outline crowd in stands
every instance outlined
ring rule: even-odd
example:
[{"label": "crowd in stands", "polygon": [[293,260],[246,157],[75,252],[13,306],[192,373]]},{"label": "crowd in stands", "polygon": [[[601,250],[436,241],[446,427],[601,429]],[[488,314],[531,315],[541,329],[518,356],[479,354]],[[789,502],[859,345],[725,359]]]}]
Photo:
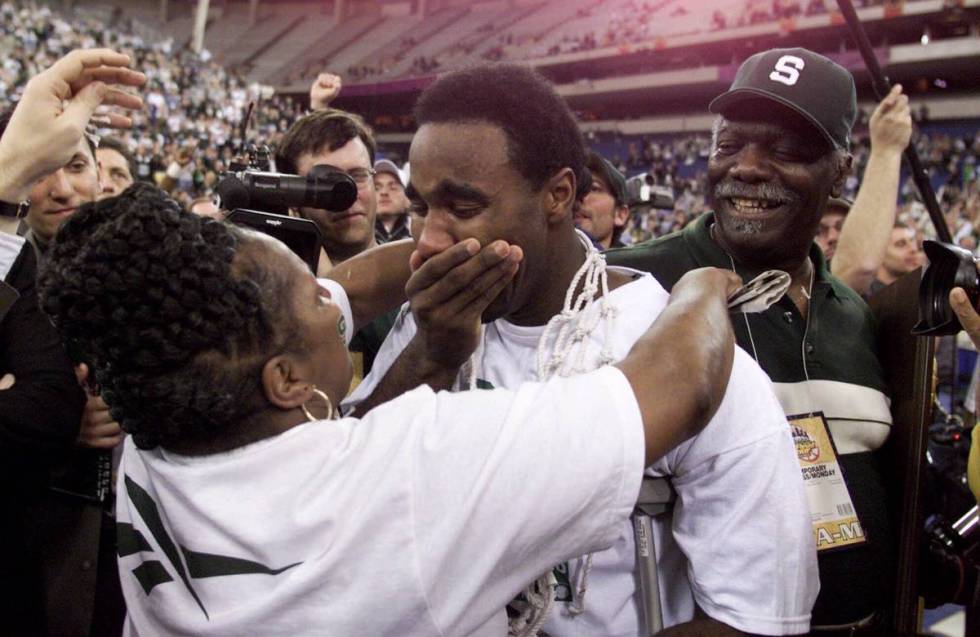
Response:
[{"label": "crowd in stands", "polygon": [[[669,35],[670,27],[663,21],[685,17],[697,10],[671,0],[631,0],[611,6],[611,0],[605,0],[579,10],[576,17],[580,19],[592,18],[603,26],[565,33],[558,41],[542,44],[546,33],[515,35],[511,30],[498,34],[495,45],[480,53],[483,60],[498,61],[545,57],[649,41],[658,36]],[[711,12],[708,30],[714,31],[779,21],[803,15],[807,16],[825,13],[829,10],[825,0],[746,0],[731,10],[718,9]],[[360,63],[348,66],[346,76],[353,81],[375,81],[388,77],[391,66],[405,58],[408,51],[418,43],[407,37],[399,46],[399,52],[382,62]],[[406,75],[427,75],[449,67],[455,57],[472,54],[477,43],[465,42],[432,56],[417,56]],[[854,4],[859,8],[883,4],[886,0],[859,0]],[[312,77],[324,64],[317,64],[303,70],[302,77]],[[478,30],[482,38],[495,29],[489,21]]]},{"label": "crowd in stands", "polygon": [[[211,194],[218,177],[241,151],[240,123],[250,101],[262,99],[252,116],[248,138],[256,144],[275,146],[282,134],[303,110],[290,96],[260,94],[260,90],[209,59],[176,47],[172,40],[151,41],[139,35],[131,23],[122,19],[110,30],[99,20],[84,18],[63,19],[49,9],[29,7],[7,1],[0,5],[0,46],[11,53],[0,63],[0,100],[15,100],[26,80],[75,47],[108,46],[130,53],[148,76],[145,111],[135,114],[134,127],[122,135],[136,159],[137,178],[155,181],[177,164],[175,196],[185,204]],[[679,230],[705,210],[704,173],[711,137],[700,134],[669,139],[630,140],[612,160],[625,175],[650,174],[654,183],[672,189],[675,202],[674,210],[656,210],[633,215],[623,241],[634,243]],[[916,143],[926,166],[930,169],[956,240],[973,249],[980,234],[980,192],[976,169],[980,146],[980,131],[972,138],[941,133],[921,135]],[[900,196],[901,218],[929,236],[932,225],[910,179],[906,179]],[[855,141],[855,176],[848,180],[845,196],[854,198],[868,155],[867,137],[857,134]],[[638,13],[628,15],[637,24],[644,24],[660,3],[629,3]],[[770,5],[774,16],[794,11],[795,0],[777,0]],[[413,68],[422,74],[439,68],[434,58],[418,58]],[[355,76],[366,77],[374,72],[370,67],[357,68]],[[809,2],[807,13],[817,3]]]},{"label": "crowd in stands", "polygon": [[[652,183],[671,189],[675,203],[672,210],[645,210],[634,212],[622,240],[628,243],[638,243],[680,230],[706,210],[705,173],[711,138],[706,133],[665,139],[648,139],[627,141],[620,146],[626,149],[624,154],[611,156],[612,161],[624,174],[632,176],[650,174]],[[967,249],[976,250],[980,237],[980,172],[977,168],[980,157],[980,128],[971,134],[953,134],[939,131],[925,132],[917,137],[916,145],[924,166],[929,172],[931,181],[947,217],[947,222],[956,242]],[[911,178],[906,173],[899,198],[899,220],[917,229],[919,239],[936,237],[927,211]],[[856,135],[854,141],[854,172],[845,184],[844,197],[853,201],[860,186],[870,149],[866,130]]]},{"label": "crowd in stands", "polygon": [[176,196],[185,203],[210,192],[220,174],[241,149],[240,125],[249,103],[264,98],[252,117],[248,139],[258,144],[274,145],[302,109],[290,98],[278,95],[260,95],[261,90],[202,55],[175,46],[172,39],[151,41],[140,36],[128,21],[122,20],[111,28],[96,19],[76,17],[68,21],[48,8],[5,2],[0,5],[0,48],[8,53],[0,64],[0,100],[6,102],[16,100],[26,81],[70,51],[78,48],[109,47],[131,54],[135,65],[148,75],[145,93],[146,109],[134,115],[134,127],[122,135],[136,159],[137,178],[148,180],[157,178],[174,163],[178,164]]},{"label": "crowd in stands", "polygon": [[[578,17],[606,16],[607,22],[599,28],[564,35],[559,41],[545,48],[537,46],[535,38],[516,40],[510,33],[498,36],[498,45],[483,53],[484,59],[493,60],[544,57],[648,41],[657,36],[670,35],[669,26],[665,28],[663,19],[687,17],[692,9],[668,0],[631,0],[612,9],[604,2],[582,10]],[[825,13],[829,10],[825,0],[747,0],[731,11],[716,9],[710,15],[709,30],[714,31],[779,21],[802,15],[810,16]],[[854,5],[859,8],[883,4],[886,0],[860,0]],[[656,23],[657,32],[650,30]]]}]

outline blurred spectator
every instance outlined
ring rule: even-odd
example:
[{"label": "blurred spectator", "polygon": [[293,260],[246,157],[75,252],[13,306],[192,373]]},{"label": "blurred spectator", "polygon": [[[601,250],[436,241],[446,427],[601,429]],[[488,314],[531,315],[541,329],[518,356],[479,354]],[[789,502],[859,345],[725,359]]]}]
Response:
[{"label": "blurred spectator", "polygon": [[408,224],[408,214],[409,202],[405,192],[402,174],[394,162],[388,159],[380,159],[374,165],[374,185],[377,196],[377,217],[375,223],[375,237],[378,244],[406,238],[410,236]]},{"label": "blurred spectator", "polygon": [[821,219],[815,241],[823,252],[826,260],[830,263],[835,253],[838,240],[846,217],[851,207],[851,202],[841,198],[834,197],[829,200]]},{"label": "blurred spectator", "polygon": [[902,276],[922,265],[923,255],[917,243],[914,230],[905,224],[900,222],[894,225],[883,259],[873,282],[870,287],[870,295],[892,283]]},{"label": "blurred spectator", "polygon": [[125,145],[117,139],[102,136],[96,149],[96,156],[101,192],[98,198],[101,199],[118,195],[135,181],[136,165],[134,157]]},{"label": "blurred spectator", "polygon": [[624,246],[620,239],[625,229],[629,214],[625,176],[607,160],[595,152],[590,152],[587,165],[592,177],[590,188],[574,211],[574,217],[576,226],[587,233],[601,250]]}]

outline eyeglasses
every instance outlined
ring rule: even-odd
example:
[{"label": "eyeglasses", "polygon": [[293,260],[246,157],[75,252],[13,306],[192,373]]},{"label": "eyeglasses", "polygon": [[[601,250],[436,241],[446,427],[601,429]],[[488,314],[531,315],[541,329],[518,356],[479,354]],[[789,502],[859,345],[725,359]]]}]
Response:
[{"label": "eyeglasses", "polygon": [[375,169],[356,168],[348,171],[345,171],[358,186],[359,187],[363,187],[373,183],[373,178],[376,173]]}]

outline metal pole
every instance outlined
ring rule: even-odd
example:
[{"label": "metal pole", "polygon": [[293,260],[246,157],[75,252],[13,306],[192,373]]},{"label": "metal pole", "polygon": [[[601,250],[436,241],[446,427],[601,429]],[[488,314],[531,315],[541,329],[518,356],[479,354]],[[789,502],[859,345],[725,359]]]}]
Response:
[{"label": "metal pole", "polygon": [[192,49],[195,53],[199,53],[203,50],[205,32],[209,6],[209,0],[198,0],[195,17],[192,40]]},{"label": "metal pole", "polygon": [[[872,86],[877,100],[881,101],[890,90],[891,84],[881,69],[866,33],[858,18],[851,0],[837,0],[838,5],[861,54],[872,81]],[[920,162],[914,143],[910,143],[903,153],[910,169],[912,178],[918,188],[940,241],[946,243],[952,243],[952,238],[928,177]]]}]

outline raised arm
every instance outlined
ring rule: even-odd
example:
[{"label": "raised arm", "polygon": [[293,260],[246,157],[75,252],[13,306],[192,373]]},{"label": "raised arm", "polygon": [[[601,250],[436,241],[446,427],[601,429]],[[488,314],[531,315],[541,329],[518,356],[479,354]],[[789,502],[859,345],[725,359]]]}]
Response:
[{"label": "raised arm", "polygon": [[703,268],[686,273],[673,288],[668,305],[649,329],[634,345],[627,357],[616,365],[626,376],[632,386],[643,419],[646,442],[646,464],[650,465],[676,445],[700,431],[717,410],[726,390],[733,363],[735,339],[727,308],[727,297],[741,285],[739,277],[733,273],[715,268]]},{"label": "raised arm", "polygon": [[314,80],[311,85],[309,94],[310,102],[310,110],[324,110],[328,108],[333,101],[339,94],[342,88],[342,80],[340,76],[326,72],[321,72]]},{"label": "raised arm", "polygon": [[[127,109],[139,109],[142,105],[141,98],[109,85],[140,86],[145,82],[145,75],[128,68],[130,57],[108,49],[75,50],[29,81],[0,141],[0,200],[13,203],[24,200],[35,183],[66,164],[71,157],[97,107],[101,105],[112,105]],[[101,126],[128,127],[132,121],[126,116],[114,113],[102,117]]]},{"label": "raised arm", "polygon": [[378,316],[400,306],[406,299],[405,286],[411,274],[409,260],[415,246],[412,240],[406,239],[381,245],[361,253],[339,264],[330,270],[326,277],[337,282],[345,288],[351,308],[355,332]]},{"label": "raised arm", "polygon": [[841,230],[832,264],[833,274],[858,293],[863,294],[868,291],[884,255],[895,220],[902,154],[910,139],[912,127],[908,97],[902,94],[902,86],[896,84],[875,110],[870,121],[871,151],[859,191]]}]

